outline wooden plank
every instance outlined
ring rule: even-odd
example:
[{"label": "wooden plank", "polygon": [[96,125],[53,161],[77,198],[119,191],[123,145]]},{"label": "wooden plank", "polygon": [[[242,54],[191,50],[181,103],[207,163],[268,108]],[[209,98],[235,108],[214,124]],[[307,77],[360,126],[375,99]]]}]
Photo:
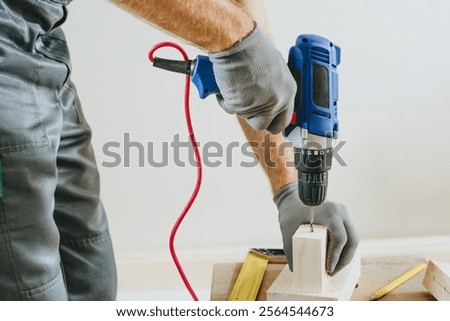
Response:
[{"label": "wooden plank", "polygon": [[272,285],[267,292],[267,300],[280,301],[315,300],[350,300],[354,289],[359,279],[361,269],[359,252],[358,250],[351,262],[342,270],[333,277],[329,277],[325,271],[325,262],[327,239],[327,228],[316,225],[312,233],[309,226],[301,226],[293,238],[293,273],[286,267]]},{"label": "wooden plank", "polygon": [[450,301],[450,263],[443,262],[430,260],[423,281],[423,286],[426,287],[435,298],[440,301]]},{"label": "wooden plank", "polygon": [[[358,282],[358,286],[353,293],[351,300],[360,301],[365,301],[369,300],[375,291],[384,286],[405,272],[421,262],[427,262],[422,256],[396,256],[368,257],[362,258],[362,271],[361,276]],[[381,298],[380,301],[432,301],[436,299],[422,286],[422,281],[426,271],[424,270]]]},{"label": "wooden plank", "polygon": [[227,301],[232,290],[243,263],[222,263],[218,264],[214,264],[213,271],[211,289],[211,295],[210,297],[211,301]]},{"label": "wooden plank", "polygon": [[[368,301],[373,293],[378,289],[389,282],[402,273],[420,262],[424,261],[424,257],[415,255],[416,256],[394,256],[372,257],[363,257],[361,261],[361,276],[358,282],[358,286],[353,292],[351,300],[360,301]],[[241,267],[242,263],[216,263],[213,268],[213,274],[211,294],[211,300],[226,301],[234,284],[233,275],[237,276]],[[379,300],[386,301],[432,301],[436,300],[422,284],[425,274],[425,270],[389,293]],[[276,268],[277,270],[270,273],[266,272],[262,286],[270,287],[286,264],[269,264],[267,269]],[[266,295],[261,292],[262,288],[256,300],[266,300]]]},{"label": "wooden plank", "polygon": [[427,267],[427,263],[422,262],[417,265],[409,269],[387,284],[381,288],[374,292],[370,299],[372,301],[376,301],[388,294],[395,289],[403,284],[408,281],[422,271]]}]

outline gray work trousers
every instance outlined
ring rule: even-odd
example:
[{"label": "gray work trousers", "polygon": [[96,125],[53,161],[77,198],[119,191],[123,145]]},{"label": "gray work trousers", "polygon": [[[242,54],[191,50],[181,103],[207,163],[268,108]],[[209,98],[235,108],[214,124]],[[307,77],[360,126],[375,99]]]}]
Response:
[{"label": "gray work trousers", "polygon": [[116,272],[112,246],[105,212],[99,196],[99,176],[91,144],[91,131],[83,115],[74,85],[70,81],[70,59],[64,35],[60,27],[66,17],[65,1],[39,0],[0,0],[0,300],[114,300],[116,295]]}]

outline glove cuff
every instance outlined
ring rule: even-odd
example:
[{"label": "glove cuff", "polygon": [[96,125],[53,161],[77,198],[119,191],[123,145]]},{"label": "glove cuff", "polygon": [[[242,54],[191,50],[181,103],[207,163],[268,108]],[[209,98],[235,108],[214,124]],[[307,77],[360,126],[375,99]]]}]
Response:
[{"label": "glove cuff", "polygon": [[211,59],[219,59],[226,58],[240,52],[244,51],[248,49],[253,49],[255,44],[264,41],[268,41],[259,27],[255,21],[255,26],[253,30],[246,36],[240,40],[231,47],[223,51],[208,54]]},{"label": "glove cuff", "polygon": [[296,193],[297,196],[298,187],[298,183],[296,182],[292,183],[291,183],[284,186],[274,195],[273,200],[274,202],[277,206],[278,207],[285,198],[292,193]]}]

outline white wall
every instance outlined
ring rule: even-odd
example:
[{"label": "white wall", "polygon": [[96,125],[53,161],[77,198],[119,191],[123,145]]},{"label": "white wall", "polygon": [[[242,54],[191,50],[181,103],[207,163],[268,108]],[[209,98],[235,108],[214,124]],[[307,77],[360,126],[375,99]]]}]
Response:
[{"label": "white wall", "polygon": [[[348,141],[340,153],[349,166],[332,168],[329,197],[344,202],[349,208],[362,238],[394,237],[445,234],[450,234],[450,152],[447,134],[450,123],[448,76],[450,72],[450,43],[448,39],[450,3],[444,0],[376,1],[325,1],[267,0],[266,5],[277,46],[286,56],[297,35],[303,33],[316,33],[327,37],[342,47],[342,63],[340,67],[340,105],[341,139]],[[103,145],[111,140],[123,143],[123,133],[129,133],[132,140],[143,143],[154,142],[158,160],[161,155],[161,143],[172,139],[177,132],[184,141],[186,136],[182,106],[183,84],[182,76],[154,69],[146,58],[147,51],[156,42],[172,38],[138,20],[105,1],[75,0],[69,7],[70,13],[65,29],[71,50],[74,69],[73,78],[78,87],[86,115],[94,131],[94,142],[102,178],[102,195],[108,211],[116,250],[119,255],[136,252],[166,252],[168,235],[194,184],[195,168],[177,168],[169,158],[170,166],[165,168],[139,167],[135,153],[130,167],[104,168],[100,163],[112,160],[101,152]],[[239,160],[249,160],[235,149],[232,167],[205,168],[203,188],[179,234],[177,247],[186,249],[221,247],[281,246],[277,214],[266,178],[260,168],[240,168]],[[233,141],[245,142],[235,118],[224,113],[212,98],[200,102],[193,90],[192,105],[193,119],[199,142],[218,141],[224,146]],[[184,46],[192,57],[199,53],[196,48]],[[177,57],[172,51],[161,51],[161,55]]]}]

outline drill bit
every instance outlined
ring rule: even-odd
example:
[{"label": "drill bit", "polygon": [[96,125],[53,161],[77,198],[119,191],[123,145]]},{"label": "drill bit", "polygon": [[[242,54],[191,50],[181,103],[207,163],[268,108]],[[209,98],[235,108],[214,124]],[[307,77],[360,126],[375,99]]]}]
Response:
[{"label": "drill bit", "polygon": [[314,229],[313,225],[314,221],[314,206],[310,206],[310,231],[311,233],[314,232]]}]

